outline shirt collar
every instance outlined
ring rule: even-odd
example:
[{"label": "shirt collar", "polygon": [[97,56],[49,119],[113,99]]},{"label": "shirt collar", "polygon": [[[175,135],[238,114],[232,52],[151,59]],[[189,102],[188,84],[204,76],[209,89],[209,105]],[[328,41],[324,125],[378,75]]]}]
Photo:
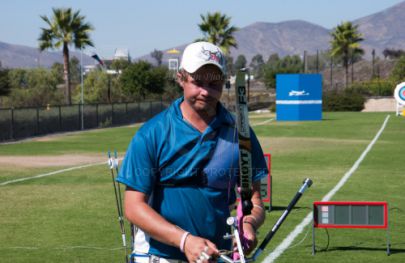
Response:
[{"label": "shirt collar", "polygon": [[[218,103],[216,116],[210,124],[209,126],[213,129],[215,129],[223,125],[227,125],[231,126],[235,125],[235,120],[231,113],[220,103]],[[180,104],[184,101],[184,97],[183,96],[177,99],[176,99],[172,105],[172,110],[176,117],[180,119],[183,119],[182,113],[180,108]]]}]

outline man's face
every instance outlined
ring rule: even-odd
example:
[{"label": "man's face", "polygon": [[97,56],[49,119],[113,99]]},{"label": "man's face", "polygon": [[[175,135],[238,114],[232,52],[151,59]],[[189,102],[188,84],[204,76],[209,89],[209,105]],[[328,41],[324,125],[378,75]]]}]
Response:
[{"label": "man's face", "polygon": [[219,68],[213,65],[205,65],[192,74],[188,75],[186,80],[180,82],[180,84],[183,88],[184,94],[184,99],[195,111],[208,113],[211,115],[216,112],[216,107],[219,100],[222,94],[222,90],[224,82],[224,77],[221,72]]}]

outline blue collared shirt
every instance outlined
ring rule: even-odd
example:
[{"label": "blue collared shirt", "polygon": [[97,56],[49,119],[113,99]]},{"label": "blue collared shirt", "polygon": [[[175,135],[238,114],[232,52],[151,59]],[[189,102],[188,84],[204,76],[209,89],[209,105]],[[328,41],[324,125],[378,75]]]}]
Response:
[{"label": "blue collared shirt", "polygon": [[[213,242],[221,249],[229,249],[231,244],[222,238],[227,230],[226,219],[230,216],[229,205],[236,201],[235,186],[237,180],[239,167],[239,149],[234,118],[222,105],[218,103],[217,114],[203,133],[199,131],[183,119],[180,108],[183,98],[179,98],[169,108],[156,116],[142,126],[132,140],[129,146],[117,180],[135,190],[147,194],[150,198],[150,205],[167,220],[194,235],[206,238]],[[254,133],[251,129],[253,181],[259,180],[268,174],[262,150]],[[166,258],[186,260],[184,254],[177,248],[169,246],[152,239],[148,239],[149,245],[148,253]],[[199,180],[189,180],[195,178]]]}]

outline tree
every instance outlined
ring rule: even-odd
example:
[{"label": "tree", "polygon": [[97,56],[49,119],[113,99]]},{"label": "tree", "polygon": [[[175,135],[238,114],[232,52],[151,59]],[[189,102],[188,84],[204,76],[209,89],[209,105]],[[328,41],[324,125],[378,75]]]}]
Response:
[{"label": "tree", "polygon": [[263,78],[265,85],[268,89],[272,88],[272,89],[276,88],[276,74],[295,73],[300,73],[303,68],[303,62],[298,55],[291,56],[287,56],[282,59],[279,58],[277,54],[272,54],[264,67],[263,72]]},{"label": "tree", "polygon": [[9,71],[8,69],[4,69],[0,68],[0,96],[6,96],[10,93],[11,87],[9,76]]},{"label": "tree", "polygon": [[155,49],[154,50],[154,51],[150,53],[151,57],[155,59],[157,63],[157,66],[161,66],[162,63],[163,53],[162,51]]},{"label": "tree", "polygon": [[10,105],[14,107],[31,106],[43,106],[49,104],[59,104],[63,99],[63,95],[57,88],[58,82],[58,78],[56,74],[50,70],[42,68],[37,68],[33,69],[20,69],[10,70],[9,74],[9,78],[11,86],[11,91],[9,95]]},{"label": "tree", "polygon": [[81,66],[79,59],[74,56],[70,59],[69,67],[70,69],[70,76],[71,74],[70,80],[71,78],[71,83],[75,84],[79,84],[81,81],[81,76],[80,78],[81,70],[80,68]]},{"label": "tree", "polygon": [[164,87],[166,82],[166,77],[168,74],[168,69],[163,67],[154,67],[149,63],[145,61],[139,61],[139,62],[132,64],[125,69],[122,74],[120,78],[120,82],[122,86],[123,91],[130,95],[134,97],[138,97],[141,96],[144,100],[147,94],[160,94],[164,91]]},{"label": "tree", "polygon": [[26,69],[14,69],[9,71],[9,79],[11,87],[11,89],[22,88],[28,88],[27,71]]},{"label": "tree", "polygon": [[350,22],[343,22],[335,28],[334,28],[331,34],[332,38],[331,43],[331,56],[335,58],[340,58],[345,68],[345,86],[348,87],[348,74],[349,64],[354,62],[353,60],[360,55],[364,54],[364,52],[361,48],[359,43],[363,40],[362,36],[358,31],[358,26],[354,25]]},{"label": "tree", "polygon": [[[70,74],[71,75],[70,80],[71,84],[77,84],[81,82],[80,73],[81,75],[80,68],[80,62],[76,57],[72,57],[69,62]],[[64,68],[63,64],[56,62],[51,66],[51,71],[57,76],[60,83],[63,83],[64,79]]]},{"label": "tree", "polygon": [[277,65],[275,64],[279,63],[280,59],[279,55],[276,53],[274,53],[270,55],[268,60],[267,61],[267,65]]},{"label": "tree", "polygon": [[394,50],[396,49],[391,49],[387,48],[382,51],[384,52],[382,52],[385,59],[395,59],[400,58],[400,57],[405,55],[405,51],[400,49]]},{"label": "tree", "polygon": [[[126,102],[131,100],[131,97],[125,95],[122,90],[122,86],[120,82],[120,75],[114,74],[109,74],[104,70],[93,70],[85,74],[87,75],[83,83],[84,88],[83,91],[83,97],[84,103],[109,103]],[[73,103],[81,103],[81,86],[77,85],[73,92]]]},{"label": "tree", "polygon": [[231,18],[219,12],[210,13],[208,12],[205,16],[201,14],[202,22],[198,25],[204,36],[202,39],[196,41],[206,41],[214,44],[220,47],[225,54],[229,54],[230,48],[233,47],[237,47],[236,41],[233,35],[238,29],[238,27],[230,26],[230,22]]},{"label": "tree", "polygon": [[[108,90],[108,76],[106,72],[101,70],[93,70],[86,74],[86,78],[85,78],[83,83],[84,87],[83,92],[83,97],[84,103],[109,103]],[[75,103],[80,103],[81,99],[81,90],[79,85],[74,92],[74,99]]]},{"label": "tree", "polygon": [[234,75],[235,71],[234,73],[234,61],[232,56],[226,56],[225,61],[226,59],[226,64],[227,74],[230,76]]},{"label": "tree", "polygon": [[63,76],[63,64],[56,62],[51,66],[51,70],[55,75],[56,77],[57,75],[58,81],[59,83],[63,83],[64,79],[63,78],[64,74]]},{"label": "tree", "polygon": [[262,70],[265,64],[263,57],[261,54],[258,54],[253,57],[249,66],[250,67],[253,74],[255,75],[256,79],[257,79],[261,78],[262,74]]},{"label": "tree", "polygon": [[405,56],[403,56],[399,58],[394,67],[391,73],[391,75],[392,79],[398,83],[404,81],[405,81]]},{"label": "tree", "polygon": [[122,71],[126,69],[131,63],[130,61],[123,59],[114,59],[111,64],[111,68],[115,70],[120,73]]},{"label": "tree", "polygon": [[246,67],[247,61],[244,55],[239,55],[236,60],[234,64],[234,71],[236,72],[241,69]]},{"label": "tree", "polygon": [[41,33],[39,39],[39,47],[41,51],[48,49],[57,49],[62,47],[64,62],[65,97],[66,103],[70,105],[71,103],[71,91],[69,59],[69,46],[73,46],[78,49],[82,49],[87,46],[94,46],[89,36],[89,32],[93,30],[93,27],[88,23],[84,22],[85,17],[80,15],[80,11],[73,12],[71,8],[53,8],[53,15],[50,19],[46,16],[40,16],[42,20],[46,22],[49,28],[41,28]]},{"label": "tree", "polygon": [[309,72],[316,72],[318,73],[326,68],[330,62],[330,55],[329,51],[318,51],[314,54],[308,54],[306,58],[307,60],[307,67]]}]

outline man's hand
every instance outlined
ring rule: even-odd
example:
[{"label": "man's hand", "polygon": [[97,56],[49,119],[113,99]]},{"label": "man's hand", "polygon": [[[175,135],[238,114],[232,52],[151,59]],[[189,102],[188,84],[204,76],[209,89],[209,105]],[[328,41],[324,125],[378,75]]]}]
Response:
[{"label": "man's hand", "polygon": [[189,262],[196,263],[207,263],[219,257],[219,252],[215,244],[208,240],[200,237],[194,236],[190,234],[185,241],[184,252]]},{"label": "man's hand", "polygon": [[256,231],[251,222],[247,221],[244,221],[243,226],[243,239],[242,243],[244,244],[244,254],[247,255],[251,253],[257,245],[258,242],[256,236]]}]

